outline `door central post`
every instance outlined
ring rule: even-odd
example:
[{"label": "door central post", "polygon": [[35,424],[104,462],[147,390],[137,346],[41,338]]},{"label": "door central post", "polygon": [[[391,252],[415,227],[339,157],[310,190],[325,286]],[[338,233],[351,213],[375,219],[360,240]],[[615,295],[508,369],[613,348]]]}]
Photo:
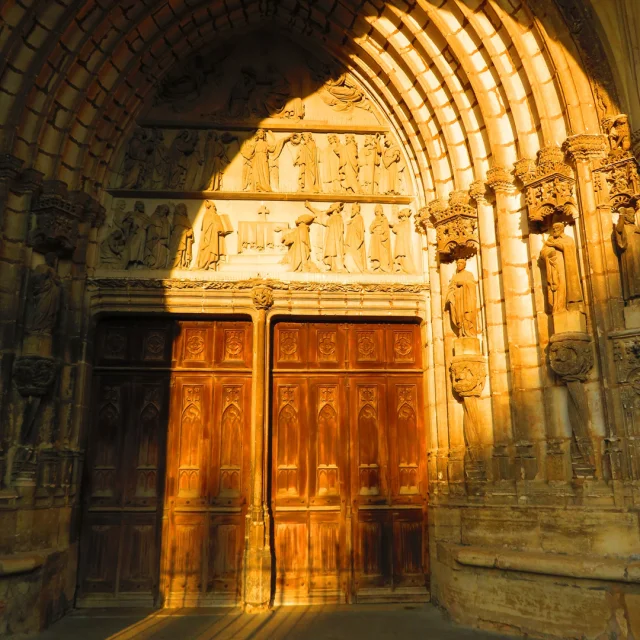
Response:
[{"label": "door central post", "polygon": [[260,286],[253,289],[252,298],[256,310],[253,316],[253,357],[251,418],[250,503],[246,518],[245,549],[243,562],[244,598],[244,609],[249,612],[263,610],[269,606],[271,594],[272,561],[269,536],[269,517],[265,497],[265,477],[264,470],[265,444],[264,440],[265,428],[265,407],[267,372],[266,368],[267,356],[266,352],[267,312],[273,303],[273,295],[270,287]]}]

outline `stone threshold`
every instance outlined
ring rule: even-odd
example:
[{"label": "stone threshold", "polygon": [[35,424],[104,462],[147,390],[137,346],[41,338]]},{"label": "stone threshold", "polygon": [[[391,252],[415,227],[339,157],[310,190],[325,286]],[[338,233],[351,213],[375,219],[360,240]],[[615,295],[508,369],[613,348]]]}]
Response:
[{"label": "stone threshold", "polygon": [[508,551],[483,547],[448,545],[443,545],[457,563],[465,566],[503,570],[582,579],[611,581],[629,583],[640,583],[640,561],[589,556],[570,556],[541,552]]}]

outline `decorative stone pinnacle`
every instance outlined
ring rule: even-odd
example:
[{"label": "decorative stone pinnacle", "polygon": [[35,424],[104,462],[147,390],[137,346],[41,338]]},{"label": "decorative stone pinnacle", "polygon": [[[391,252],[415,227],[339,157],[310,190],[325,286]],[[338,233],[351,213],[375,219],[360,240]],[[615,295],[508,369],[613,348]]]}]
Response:
[{"label": "decorative stone pinnacle", "polygon": [[503,193],[512,193],[515,189],[513,176],[506,168],[497,166],[490,169],[487,172],[486,184],[496,193],[502,192]]}]

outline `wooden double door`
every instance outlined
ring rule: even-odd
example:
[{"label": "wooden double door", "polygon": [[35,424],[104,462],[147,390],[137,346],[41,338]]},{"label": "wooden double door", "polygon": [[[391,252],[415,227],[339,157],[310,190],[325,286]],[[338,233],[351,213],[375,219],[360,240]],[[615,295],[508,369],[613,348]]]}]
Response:
[{"label": "wooden double door", "polygon": [[97,331],[93,402],[84,482],[79,577],[78,606],[117,606],[146,605],[185,606],[237,602],[240,597],[240,578],[249,475],[252,332],[249,322],[111,320],[100,323]]},{"label": "wooden double door", "polygon": [[278,323],[274,329],[273,356],[271,505],[274,520],[275,603],[428,599],[428,580],[426,455],[420,331],[417,325],[380,324]]}]

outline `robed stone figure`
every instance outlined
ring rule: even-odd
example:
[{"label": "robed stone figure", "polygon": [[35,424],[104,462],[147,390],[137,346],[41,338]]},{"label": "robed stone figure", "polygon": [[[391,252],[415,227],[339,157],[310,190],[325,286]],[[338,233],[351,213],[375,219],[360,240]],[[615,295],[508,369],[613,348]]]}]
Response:
[{"label": "robed stone figure", "polygon": [[390,225],[396,237],[394,251],[394,270],[399,273],[411,274],[415,273],[415,267],[413,259],[412,245],[413,241],[412,227],[410,219],[412,213],[410,208],[406,208],[399,211],[397,217],[397,221]]},{"label": "robed stone figure", "polygon": [[56,257],[54,253],[48,253],[45,257],[45,263],[36,267],[33,271],[30,283],[30,293],[27,318],[26,319],[26,332],[33,334],[52,334],[60,307],[61,285],[56,270]]},{"label": "robed stone figure", "polygon": [[626,301],[640,297],[640,228],[636,222],[634,209],[630,207],[620,207],[619,218],[613,230],[613,242],[620,259],[620,268],[623,296]]},{"label": "robed stone figure", "polygon": [[365,228],[359,203],[354,203],[351,208],[351,214],[347,224],[345,244],[345,268],[350,273],[361,273],[366,271]]},{"label": "robed stone figure", "polygon": [[370,253],[369,258],[371,263],[371,267],[374,272],[382,271],[386,273],[391,271],[391,250],[390,227],[388,220],[384,214],[382,206],[378,204],[374,210],[374,220],[369,229],[371,235],[370,242]]},{"label": "robed stone figure", "polygon": [[222,255],[226,255],[226,249],[225,236],[229,231],[226,229],[214,203],[209,200],[205,201],[206,211],[202,223],[202,230],[198,255],[198,269],[215,269]]},{"label": "robed stone figure", "polygon": [[456,263],[457,271],[451,279],[445,300],[445,306],[449,306],[452,324],[456,327],[459,337],[477,337],[477,316],[478,312],[476,288],[476,281],[472,273],[466,270],[466,259],[458,259]]},{"label": "robed stone figure", "polygon": [[174,213],[170,244],[170,256],[172,263],[172,267],[183,268],[189,268],[192,259],[193,229],[189,219],[186,205],[183,202],[176,205]]},{"label": "robed stone figure", "polygon": [[282,236],[282,243],[289,248],[287,254],[281,262],[290,266],[291,271],[300,272],[317,272],[318,268],[311,260],[311,245],[309,228],[316,218],[311,214],[303,214],[296,219],[296,228],[288,231]]},{"label": "robed stone figure", "polygon": [[574,240],[564,233],[564,223],[553,223],[551,231],[551,235],[546,241],[540,255],[545,261],[548,286],[548,299],[553,313],[566,311],[576,307],[583,299],[578,267],[576,250]]},{"label": "robed stone figure", "polygon": [[157,206],[151,218],[147,229],[146,246],[146,256],[145,263],[149,268],[156,269],[162,269],[167,267],[169,263],[169,247],[171,235],[171,226],[169,219],[170,208],[165,203]]},{"label": "robed stone figure", "polygon": [[344,270],[344,222],[342,217],[343,203],[333,203],[324,213],[311,206],[309,202],[305,202],[305,207],[314,214],[315,218],[314,222],[318,223],[326,228],[324,237],[323,256],[323,261],[330,271],[337,272]]}]

